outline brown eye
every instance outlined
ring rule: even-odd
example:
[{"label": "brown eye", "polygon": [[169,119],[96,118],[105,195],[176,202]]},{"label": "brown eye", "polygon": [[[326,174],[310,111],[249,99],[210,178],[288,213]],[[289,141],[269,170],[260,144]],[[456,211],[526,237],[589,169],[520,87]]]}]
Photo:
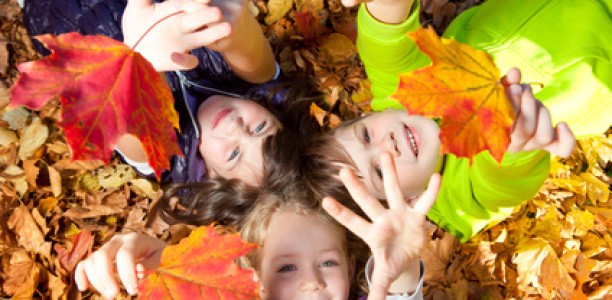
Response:
[{"label": "brown eye", "polygon": [[367,127],[364,126],[363,129],[363,139],[366,144],[369,144],[371,141],[369,133]]}]

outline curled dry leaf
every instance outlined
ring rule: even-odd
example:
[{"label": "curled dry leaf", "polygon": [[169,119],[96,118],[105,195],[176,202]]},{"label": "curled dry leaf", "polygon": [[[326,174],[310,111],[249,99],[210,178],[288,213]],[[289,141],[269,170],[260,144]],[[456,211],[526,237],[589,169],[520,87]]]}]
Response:
[{"label": "curled dry leaf", "polygon": [[293,5],[293,0],[268,0],[267,7],[268,13],[265,18],[265,24],[270,25],[282,18],[292,9]]},{"label": "curled dry leaf", "polygon": [[16,143],[18,140],[17,136],[14,131],[4,128],[0,127],[0,146],[4,147],[8,147],[11,143]]},{"label": "curled dry leaf", "polygon": [[26,109],[22,107],[16,107],[18,108],[7,109],[2,115],[2,120],[8,122],[10,129],[15,130],[21,130],[25,128],[30,115],[30,112]]},{"label": "curled dry leaf", "polygon": [[43,124],[40,118],[35,117],[30,125],[27,126],[23,132],[20,138],[19,158],[23,161],[32,157],[46,141],[49,135],[49,130],[47,126]]},{"label": "curled dry leaf", "polygon": [[46,242],[44,235],[33,217],[29,209],[26,206],[22,205],[14,209],[8,221],[8,226],[17,236],[19,245],[29,252],[41,254],[44,257],[48,257],[50,252],[50,243]]},{"label": "curled dry leaf", "polygon": [[40,272],[40,270],[36,263],[31,259],[26,251],[21,250],[13,253],[10,259],[10,266],[8,270],[6,270],[6,278],[2,286],[5,291],[13,296],[13,299],[32,299],[38,283]]},{"label": "curled dry leaf", "polygon": [[113,166],[105,166],[102,170],[98,172],[98,184],[103,188],[111,188],[118,187],[122,186],[131,180],[136,176],[135,171],[128,165],[120,164]]}]

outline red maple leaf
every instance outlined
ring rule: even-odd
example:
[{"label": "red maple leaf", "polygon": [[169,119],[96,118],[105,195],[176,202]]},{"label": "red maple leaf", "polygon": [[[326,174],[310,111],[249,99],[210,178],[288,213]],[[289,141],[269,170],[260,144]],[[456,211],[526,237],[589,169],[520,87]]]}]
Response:
[{"label": "red maple leaf", "polygon": [[65,249],[63,246],[56,244],[54,248],[58,254],[58,259],[63,267],[69,272],[73,272],[79,261],[80,261],[90,253],[94,242],[92,234],[88,230],[83,230],[77,234],[71,236],[70,239],[72,243],[72,246],[70,250]]},{"label": "red maple leaf", "polygon": [[50,55],[37,61],[23,63],[17,66],[21,74],[11,91],[11,105],[22,105],[32,109],[38,109],[55,97],[59,97],[62,106],[61,125],[65,132],[66,139],[72,151],[74,160],[101,160],[108,163],[117,140],[124,134],[132,134],[140,140],[147,155],[149,163],[155,171],[158,178],[163,170],[170,167],[169,158],[173,155],[183,155],[178,147],[174,127],[178,128],[178,116],[173,106],[173,98],[169,87],[145,58],[122,43],[103,36],[84,36],[77,33],[68,33],[57,36],[45,35],[35,37],[51,50]]},{"label": "red maple leaf", "polygon": [[431,58],[431,65],[400,76],[399,86],[393,97],[402,103],[411,114],[420,114],[431,117],[441,117],[441,126],[440,137],[443,153],[451,153],[457,156],[471,158],[482,151],[487,150],[500,163],[509,145],[511,126],[515,117],[511,104],[506,96],[499,71],[490,56],[484,52],[476,50],[469,46],[450,39],[439,38],[432,28],[422,29],[422,28],[408,34],[422,51]]},{"label": "red maple leaf", "polygon": [[258,298],[259,285],[254,281],[254,271],[241,269],[234,263],[234,259],[246,254],[257,245],[241,241],[238,233],[220,235],[215,232],[214,225],[200,227],[192,232],[188,237],[182,240],[176,245],[165,248],[162,254],[160,267],[152,274],[146,277],[139,287],[139,299],[184,299],[188,300],[203,299],[213,300],[218,299],[251,299]]}]

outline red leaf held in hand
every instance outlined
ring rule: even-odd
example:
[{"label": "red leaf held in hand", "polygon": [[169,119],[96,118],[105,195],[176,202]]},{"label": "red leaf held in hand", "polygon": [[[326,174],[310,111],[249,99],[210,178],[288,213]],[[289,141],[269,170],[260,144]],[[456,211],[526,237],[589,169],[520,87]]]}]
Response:
[{"label": "red leaf held in hand", "polygon": [[408,34],[421,50],[431,58],[432,65],[401,75],[398,89],[393,96],[404,105],[411,114],[420,114],[430,117],[441,117],[441,126],[440,137],[443,153],[451,153],[457,156],[471,158],[482,151],[487,150],[500,163],[510,143],[510,132],[514,118],[514,112],[510,102],[507,98],[501,80],[500,72],[488,54],[450,39],[439,38],[432,28],[422,29],[422,28]]},{"label": "red leaf held in hand", "polygon": [[36,37],[53,53],[37,61],[23,63],[18,66],[21,75],[11,90],[12,106],[21,105],[37,110],[54,97],[59,97],[62,105],[62,118],[60,126],[64,129],[67,141],[72,151],[74,160],[99,160],[109,162],[114,146],[123,134],[132,134],[140,140],[147,155],[148,159],[158,178],[163,170],[170,167],[169,159],[173,155],[183,155],[178,147],[174,128],[178,128],[178,116],[173,106],[173,99],[169,87],[145,58],[122,43],[103,36],[84,36],[77,33],[68,33],[57,36],[45,35]]},{"label": "red leaf held in hand", "polygon": [[184,299],[188,300],[203,299],[213,300],[218,299],[253,299],[258,298],[259,285],[254,281],[254,271],[241,269],[234,263],[234,259],[244,255],[257,246],[257,245],[243,242],[238,233],[218,235],[213,225],[200,227],[192,232],[188,237],[182,240],[176,245],[167,247],[162,253],[161,264],[154,274],[147,276],[139,287],[139,299]]}]

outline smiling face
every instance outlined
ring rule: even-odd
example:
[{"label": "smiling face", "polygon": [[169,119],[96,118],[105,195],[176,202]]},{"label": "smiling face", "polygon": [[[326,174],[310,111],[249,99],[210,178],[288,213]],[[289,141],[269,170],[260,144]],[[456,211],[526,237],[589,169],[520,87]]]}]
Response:
[{"label": "smiling face", "polygon": [[440,152],[439,127],[433,120],[418,115],[409,115],[403,110],[388,110],[372,114],[348,125],[338,128],[335,132],[335,139],[344,147],[355,163],[360,175],[369,191],[377,198],[384,199],[385,197],[379,160],[382,153],[390,152],[394,158],[400,186],[406,196],[413,196],[424,190],[431,175],[440,170],[442,159]]},{"label": "smiling face", "polygon": [[313,214],[305,215],[293,212],[277,211],[271,218],[263,245],[260,263],[260,276],[263,287],[262,299],[330,299],[345,300],[349,298],[350,282],[349,274],[351,269],[345,244],[346,238],[344,232],[325,218]]},{"label": "smiling face", "polygon": [[198,120],[201,131],[201,141],[199,147],[200,152],[206,163],[207,169],[212,178],[217,176],[232,179],[239,179],[248,184],[259,185],[263,174],[263,162],[262,145],[266,137],[276,133],[281,126],[277,119],[265,108],[253,101],[249,100],[218,95],[209,98],[198,108]]}]

